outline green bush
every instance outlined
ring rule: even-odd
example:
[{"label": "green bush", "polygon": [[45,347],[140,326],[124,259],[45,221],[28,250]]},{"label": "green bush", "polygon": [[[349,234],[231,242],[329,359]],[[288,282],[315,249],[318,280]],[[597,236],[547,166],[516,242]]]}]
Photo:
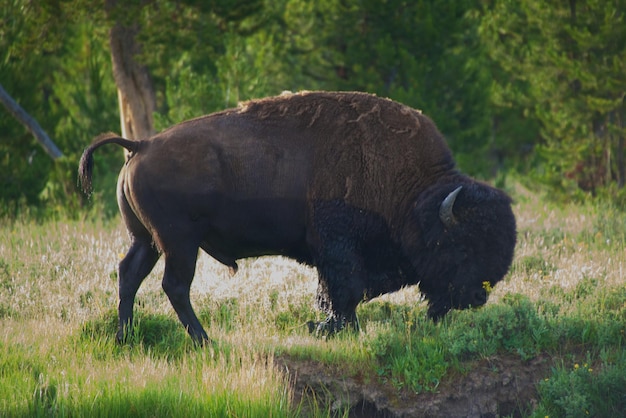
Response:
[{"label": "green bush", "polygon": [[567,365],[563,364],[553,370],[552,375],[539,383],[538,390],[540,397],[540,404],[534,412],[532,417],[614,417],[621,416],[626,409],[626,355],[623,350],[620,357],[614,362],[594,362],[588,354],[586,362]]}]

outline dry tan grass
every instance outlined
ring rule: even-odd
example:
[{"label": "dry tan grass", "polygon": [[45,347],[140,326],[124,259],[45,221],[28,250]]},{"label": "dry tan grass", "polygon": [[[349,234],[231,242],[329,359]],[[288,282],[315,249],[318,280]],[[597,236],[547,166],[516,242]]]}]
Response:
[{"label": "dry tan grass", "polygon": [[[55,318],[67,325],[103,315],[117,306],[117,265],[128,247],[128,239],[122,226],[107,227],[81,222],[57,222],[41,226],[22,223],[0,225],[0,315],[11,317],[44,320]],[[534,299],[542,297],[542,289],[554,286],[570,289],[584,278],[595,278],[608,286],[623,285],[626,260],[623,242],[612,245],[592,245],[584,240],[584,233],[592,230],[598,216],[603,216],[596,208],[572,206],[561,208],[545,204],[530,195],[521,197],[515,207],[519,234],[513,271],[493,291],[491,299],[494,303],[508,292],[525,294]],[[192,301],[198,311],[207,300],[238,299],[240,305],[252,304],[260,309],[268,308],[271,303],[280,310],[302,297],[313,302],[317,284],[316,271],[279,256],[240,261],[240,271],[232,278],[228,269],[201,252],[192,288]],[[161,289],[162,259],[143,284],[137,297],[144,308],[159,313],[173,314],[173,310]],[[397,303],[417,304],[423,302],[417,287],[411,287],[382,298]],[[524,267],[530,257],[540,261],[550,268],[544,270]]]},{"label": "dry tan grass", "polygon": [[[527,198],[515,207],[519,233],[512,273],[496,287],[491,299],[495,301],[506,293],[519,293],[524,294],[535,300],[545,296],[545,290],[556,286],[569,291],[584,279],[595,279],[604,286],[613,287],[626,284],[624,273],[626,266],[626,253],[624,249],[624,242],[612,242],[599,231],[595,232],[599,219],[604,216],[620,216],[613,213],[603,213],[597,207],[571,205],[563,207],[543,203],[535,197]],[[547,268],[543,269],[536,268],[528,270],[526,260],[542,261]],[[626,230],[626,223],[621,226]],[[593,235],[593,243],[589,238]]]}]

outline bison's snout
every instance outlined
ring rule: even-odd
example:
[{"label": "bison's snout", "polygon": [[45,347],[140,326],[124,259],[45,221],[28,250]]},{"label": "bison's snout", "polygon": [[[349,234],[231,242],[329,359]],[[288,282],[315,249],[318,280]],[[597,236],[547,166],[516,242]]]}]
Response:
[{"label": "bison's snout", "polygon": [[488,297],[488,292],[483,288],[478,289],[466,289],[458,294],[457,299],[455,304],[453,304],[455,308],[460,309],[476,308],[486,304]]},{"label": "bison's snout", "polygon": [[474,291],[470,293],[466,303],[467,307],[474,307],[483,306],[487,301],[487,291],[481,288]]},{"label": "bison's snout", "polygon": [[485,304],[487,302],[488,294],[487,296],[487,292],[484,288],[480,288],[482,289],[476,290],[472,293],[471,301],[470,304],[475,307],[481,306]]}]

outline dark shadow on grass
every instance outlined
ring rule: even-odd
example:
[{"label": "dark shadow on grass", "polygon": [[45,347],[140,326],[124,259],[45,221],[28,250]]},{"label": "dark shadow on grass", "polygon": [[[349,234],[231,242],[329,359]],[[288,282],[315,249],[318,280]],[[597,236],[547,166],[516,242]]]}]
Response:
[{"label": "dark shadow on grass", "polygon": [[119,344],[114,337],[117,331],[117,313],[112,310],[98,318],[86,321],[81,328],[76,344],[91,346],[91,350],[100,358],[129,354],[148,354],[154,357],[176,360],[195,350],[204,349],[210,349],[216,354],[229,352],[231,348],[213,341],[204,346],[199,346],[192,341],[176,318],[162,314],[153,314],[142,312],[136,312],[132,329],[124,344]]}]

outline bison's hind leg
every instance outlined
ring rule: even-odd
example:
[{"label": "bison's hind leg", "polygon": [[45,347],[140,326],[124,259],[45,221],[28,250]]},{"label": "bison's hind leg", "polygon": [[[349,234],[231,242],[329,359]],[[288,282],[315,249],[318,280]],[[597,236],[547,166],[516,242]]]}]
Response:
[{"label": "bison's hind leg", "polygon": [[132,329],[133,309],[136,294],[142,282],[154,267],[160,255],[159,251],[155,246],[152,236],[133,211],[124,192],[124,175],[122,170],[118,182],[117,197],[119,209],[132,241],[130,249],[119,265],[119,326],[117,334],[117,342],[122,342],[126,339],[128,331]]},{"label": "bison's hind leg", "polygon": [[141,283],[150,272],[154,266],[160,255],[151,242],[143,240],[135,239],[129,251],[119,265],[119,326],[117,334],[117,339],[120,343],[125,341],[129,332],[132,328],[133,312],[133,308],[136,294]]},{"label": "bison's hind leg", "polygon": [[194,341],[200,344],[204,344],[209,339],[196,315],[190,301],[190,289],[192,281],[194,277],[199,246],[194,244],[190,241],[182,242],[186,237],[192,236],[183,234],[178,241],[177,245],[171,246],[165,243],[165,269],[162,284],[163,289],[168,297],[181,322]]}]

